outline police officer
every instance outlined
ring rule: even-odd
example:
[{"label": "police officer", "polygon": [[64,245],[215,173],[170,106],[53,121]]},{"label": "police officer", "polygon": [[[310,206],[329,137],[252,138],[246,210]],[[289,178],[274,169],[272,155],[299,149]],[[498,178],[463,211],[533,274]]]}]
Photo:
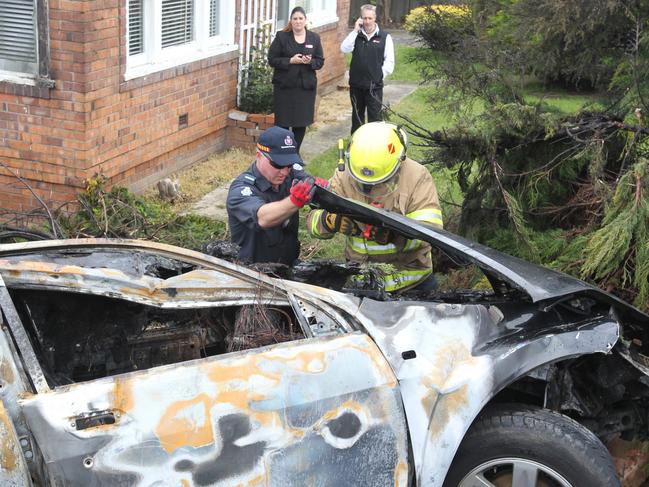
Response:
[{"label": "police officer", "polygon": [[[361,126],[352,137],[345,171],[336,171],[331,180],[330,189],[339,195],[401,214],[427,224],[442,227],[442,215],[435,185],[429,172],[425,167],[407,157],[407,134],[398,126],[383,122],[373,122]],[[432,270],[431,248],[427,243],[397,235],[382,227],[364,225],[345,216],[318,209],[310,212],[307,218],[307,227],[310,233],[317,238],[329,239],[339,232],[347,236],[345,255],[348,260],[362,263],[369,262],[390,264],[395,268],[394,272],[384,276],[384,289],[390,292],[401,291],[417,286],[418,290],[431,291],[435,286]]]},{"label": "police officer", "polygon": [[263,263],[268,262],[292,265],[299,255],[300,249],[298,238],[298,210],[311,200],[314,190],[314,181],[303,169],[293,133],[283,128],[275,126],[263,131],[258,140],[255,160],[249,168],[235,179],[230,186],[226,204],[232,241],[240,247],[239,259],[243,262],[252,263]]},{"label": "police officer", "polygon": [[361,17],[355,22],[355,28],[343,41],[340,48],[343,53],[353,52],[349,73],[350,96],[352,107],[352,122],[351,133],[353,134],[359,126],[365,123],[365,114],[367,110],[367,122],[381,121],[381,115],[384,78],[393,72],[394,66],[394,49],[392,39],[390,35],[380,30],[376,22],[376,7],[372,5],[362,5],[361,10]]}]

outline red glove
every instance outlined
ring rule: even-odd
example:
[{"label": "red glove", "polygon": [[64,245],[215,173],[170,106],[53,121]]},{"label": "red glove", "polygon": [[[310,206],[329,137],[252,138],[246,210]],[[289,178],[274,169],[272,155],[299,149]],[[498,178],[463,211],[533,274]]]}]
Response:
[{"label": "red glove", "polygon": [[317,177],[316,179],[315,177],[315,184],[326,189],[329,187],[329,181],[325,179]]},{"label": "red glove", "polygon": [[292,203],[299,208],[301,208],[309,202],[314,194],[315,188],[309,180],[305,180],[299,181],[294,179],[291,186],[289,198]]}]

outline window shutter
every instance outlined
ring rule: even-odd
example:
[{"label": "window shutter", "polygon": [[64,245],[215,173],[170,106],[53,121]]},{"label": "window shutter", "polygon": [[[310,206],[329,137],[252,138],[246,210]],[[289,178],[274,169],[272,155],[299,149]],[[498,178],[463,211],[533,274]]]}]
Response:
[{"label": "window shutter", "polygon": [[164,48],[177,45],[181,45],[190,42],[193,38],[193,14],[194,0],[162,0],[161,46]]},{"label": "window shutter", "polygon": [[128,5],[128,35],[129,55],[135,55],[144,52],[143,31],[143,0],[129,0]]},{"label": "window shutter", "polygon": [[221,0],[210,0],[210,21],[209,36],[212,37],[219,35],[220,31],[220,12]]},{"label": "window shutter", "polygon": [[34,0],[0,0],[0,67],[13,70],[33,72],[37,62],[36,23],[36,16]]}]

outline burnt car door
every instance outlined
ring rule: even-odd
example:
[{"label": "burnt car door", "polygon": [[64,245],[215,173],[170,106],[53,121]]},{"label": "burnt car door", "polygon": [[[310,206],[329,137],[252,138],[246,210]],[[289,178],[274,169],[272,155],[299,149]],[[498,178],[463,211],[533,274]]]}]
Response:
[{"label": "burnt car door", "polygon": [[[25,375],[13,360],[14,351],[6,324],[0,312],[0,462],[0,485],[14,487],[32,485],[27,466],[27,459],[33,460],[33,452],[30,447],[28,431],[15,400],[17,394],[24,392],[27,386]],[[0,293],[0,303],[2,298]]]},{"label": "burnt car door", "polygon": [[[17,401],[46,467],[45,477],[54,485],[78,486],[107,485],[406,485],[409,476],[407,431],[396,378],[376,345],[367,335],[353,330],[323,303],[307,302],[286,292],[279,283],[229,265],[218,271],[214,262],[184,270],[178,275],[133,275],[118,269],[96,268],[31,256],[1,260],[0,273],[5,278],[13,301],[3,304],[3,315],[13,318],[12,331],[22,329],[30,338],[17,344],[21,356],[38,359],[24,368],[33,384],[41,384]],[[258,313],[275,315],[276,320],[288,315],[300,331],[282,343],[251,348],[246,334],[225,335],[221,327],[245,325]]]}]

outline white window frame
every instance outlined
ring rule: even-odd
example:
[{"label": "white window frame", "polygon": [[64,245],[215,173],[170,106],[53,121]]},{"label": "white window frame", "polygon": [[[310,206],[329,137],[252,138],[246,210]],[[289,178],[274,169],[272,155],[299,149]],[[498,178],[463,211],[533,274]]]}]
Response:
[{"label": "white window frame", "polygon": [[[40,26],[38,19],[42,16],[45,11],[40,2],[36,0],[32,0],[34,17],[33,18],[33,32],[35,55],[35,61],[20,61],[5,59],[0,59],[0,82],[7,82],[35,86],[37,78],[46,78],[48,74],[46,70],[47,61],[42,64],[42,55],[47,49],[47,39],[41,39],[39,33]],[[46,15],[44,20],[47,21]]]},{"label": "white window frame", "polygon": [[186,44],[161,48],[162,0],[143,0],[143,52],[135,55],[128,55],[128,42],[129,38],[128,25],[128,0],[125,0],[126,10],[126,36],[125,40],[127,56],[127,62],[126,71],[124,76],[125,80],[136,78],[238,49],[235,39],[235,2],[231,0],[220,0],[219,35],[209,38],[210,0],[194,0],[193,18],[195,23],[193,28],[194,34],[194,39]]},{"label": "white window frame", "polygon": [[[310,0],[312,7],[310,11],[307,11],[308,28],[312,29],[324,25],[331,23],[336,23],[340,20],[337,14],[337,0]],[[305,2],[302,0],[289,0],[288,12],[284,15],[288,16],[293,8],[297,6],[304,6]],[[278,25],[279,29],[283,28],[283,25]],[[278,13],[277,17],[280,18],[282,15]]]}]

